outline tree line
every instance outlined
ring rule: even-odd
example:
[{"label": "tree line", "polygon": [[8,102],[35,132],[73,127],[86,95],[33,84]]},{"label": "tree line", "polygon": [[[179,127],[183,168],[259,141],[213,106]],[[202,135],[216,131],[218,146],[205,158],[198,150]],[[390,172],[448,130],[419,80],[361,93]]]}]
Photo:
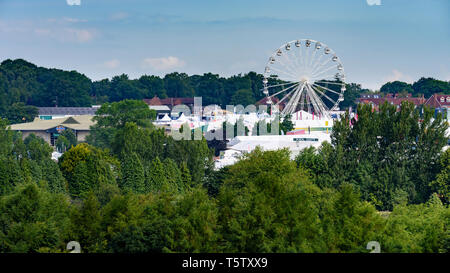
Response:
[{"label": "tree line", "polygon": [[[92,105],[98,105],[108,102],[115,102],[127,99],[134,99],[139,100],[156,96],[161,98],[174,97],[188,97],[201,96],[203,105],[217,104],[224,108],[227,105],[244,105],[254,104],[265,96],[262,92],[262,82],[263,76],[254,72],[236,75],[226,78],[209,72],[202,75],[190,75],[176,72],[160,77],[152,75],[144,75],[136,79],[131,79],[125,74],[97,81],[93,81],[84,75],[76,71],[68,71],[39,67],[22,59],[11,60],[7,59],[0,64],[0,95],[2,99],[0,103],[0,116],[9,120],[13,123],[27,122],[32,121],[37,114],[37,107],[88,107]],[[412,84],[397,81],[383,85],[379,91],[386,93],[411,93],[415,96],[422,94],[428,97],[435,93],[450,93],[450,83],[429,78],[422,78]],[[361,93],[371,91],[362,88],[360,84],[348,83],[344,95],[344,100],[340,106],[343,110],[351,106],[356,108],[356,100]]]},{"label": "tree line", "polygon": [[377,113],[366,106],[358,108],[359,120],[350,120],[347,115],[333,127],[332,144],[324,144],[317,150],[305,149],[292,161],[288,150],[264,151],[257,149],[246,155],[236,164],[217,170],[212,169],[213,150],[209,149],[205,140],[177,141],[147,121],[156,114],[138,99],[103,104],[95,118],[97,123],[86,143],[73,143],[56,163],[50,159],[51,147],[42,139],[32,135],[22,140],[20,133],[8,130],[6,119],[0,121],[0,252],[64,252],[68,241],[79,241],[83,253],[196,252],[367,252],[366,246],[369,241],[379,241],[382,252],[448,252],[450,247],[449,168],[450,150],[443,152],[446,124],[439,115],[431,121],[431,111],[417,112],[411,105],[403,104],[399,112],[386,103]]}]

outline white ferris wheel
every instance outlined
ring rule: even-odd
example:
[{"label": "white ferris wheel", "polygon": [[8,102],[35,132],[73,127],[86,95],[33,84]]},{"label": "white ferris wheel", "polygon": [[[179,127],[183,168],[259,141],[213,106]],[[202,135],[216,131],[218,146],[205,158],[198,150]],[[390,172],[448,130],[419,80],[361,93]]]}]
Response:
[{"label": "white ferris wheel", "polygon": [[344,68],[340,59],[333,50],[323,43],[309,39],[302,39],[289,42],[278,48],[270,57],[264,71],[263,86],[263,92],[267,97],[266,102],[271,105],[284,106],[280,113],[284,116],[301,110],[324,117],[330,117],[329,111],[339,110],[339,103],[344,100],[345,82],[345,77]]}]

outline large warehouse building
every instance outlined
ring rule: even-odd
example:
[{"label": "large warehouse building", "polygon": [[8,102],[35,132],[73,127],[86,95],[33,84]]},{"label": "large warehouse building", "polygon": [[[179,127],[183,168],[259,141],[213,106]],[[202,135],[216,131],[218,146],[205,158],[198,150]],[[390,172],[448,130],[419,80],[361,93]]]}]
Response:
[{"label": "large warehouse building", "polygon": [[73,130],[79,142],[85,141],[86,137],[90,131],[90,126],[94,125],[95,122],[92,120],[93,116],[91,115],[82,115],[78,116],[75,116],[63,118],[58,118],[47,120],[43,120],[36,118],[33,122],[17,124],[10,125],[11,130],[23,132],[22,133],[23,138],[26,138],[28,135],[33,134],[42,138],[48,143],[53,146],[54,146],[57,138],[64,130],[69,129]]}]

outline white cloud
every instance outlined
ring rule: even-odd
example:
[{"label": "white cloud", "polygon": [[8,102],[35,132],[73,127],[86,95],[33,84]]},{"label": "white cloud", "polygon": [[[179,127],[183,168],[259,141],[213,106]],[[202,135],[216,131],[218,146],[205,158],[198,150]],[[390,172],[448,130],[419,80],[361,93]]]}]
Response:
[{"label": "white cloud", "polygon": [[371,6],[376,5],[378,6],[381,5],[381,0],[366,0],[367,4]]},{"label": "white cloud", "polygon": [[66,0],[67,4],[71,6],[76,5],[78,6],[81,5],[81,0]]},{"label": "white cloud", "polygon": [[159,71],[164,71],[183,67],[185,64],[185,62],[177,57],[169,56],[170,57],[152,58],[147,58],[143,60],[143,68],[150,68]]},{"label": "white cloud", "polygon": [[85,43],[90,41],[94,38],[95,34],[94,30],[83,29],[73,28],[37,28],[33,30],[36,36],[42,37],[49,38],[57,40],[61,42],[72,42]]},{"label": "white cloud", "polygon": [[76,41],[82,43],[87,42],[93,39],[94,35],[95,34],[91,31],[86,29],[79,29],[67,28],[69,29],[65,29],[64,32],[63,40]]},{"label": "white cloud", "polygon": [[64,17],[62,20],[64,21],[62,22],[72,23],[76,23],[87,22],[87,20],[85,19],[72,18],[68,17]]},{"label": "white cloud", "polygon": [[119,67],[120,65],[120,61],[116,59],[111,59],[113,60],[107,61],[104,63],[103,62],[103,66],[109,69],[114,69]]},{"label": "white cloud", "polygon": [[383,78],[383,82],[386,83],[386,82],[401,81],[409,83],[413,82],[413,81],[412,77],[401,72],[395,69],[392,72],[392,74]]}]

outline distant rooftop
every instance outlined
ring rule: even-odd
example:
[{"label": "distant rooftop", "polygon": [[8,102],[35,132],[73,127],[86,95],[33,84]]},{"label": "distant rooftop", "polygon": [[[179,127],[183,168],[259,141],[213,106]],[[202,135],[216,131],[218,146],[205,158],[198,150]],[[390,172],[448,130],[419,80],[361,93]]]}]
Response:
[{"label": "distant rooftop", "polygon": [[164,105],[172,107],[176,105],[184,104],[187,105],[194,104],[194,98],[192,97],[178,97],[166,98],[162,99],[156,96],[151,99],[143,99],[143,101],[149,105]]},{"label": "distant rooftop", "polygon": [[41,115],[95,115],[95,114],[98,109],[98,107],[38,107],[38,114]]},{"label": "distant rooftop", "polygon": [[38,131],[51,129],[61,125],[68,128],[79,131],[80,130],[90,130],[90,126],[94,125],[96,123],[91,119],[94,118],[90,115],[81,115],[79,116],[48,120],[41,120],[37,118],[32,122],[16,124],[11,125],[11,130],[20,131]]},{"label": "distant rooftop", "polygon": [[170,108],[168,106],[164,105],[149,105],[149,108],[156,111],[169,111],[170,113]]}]

